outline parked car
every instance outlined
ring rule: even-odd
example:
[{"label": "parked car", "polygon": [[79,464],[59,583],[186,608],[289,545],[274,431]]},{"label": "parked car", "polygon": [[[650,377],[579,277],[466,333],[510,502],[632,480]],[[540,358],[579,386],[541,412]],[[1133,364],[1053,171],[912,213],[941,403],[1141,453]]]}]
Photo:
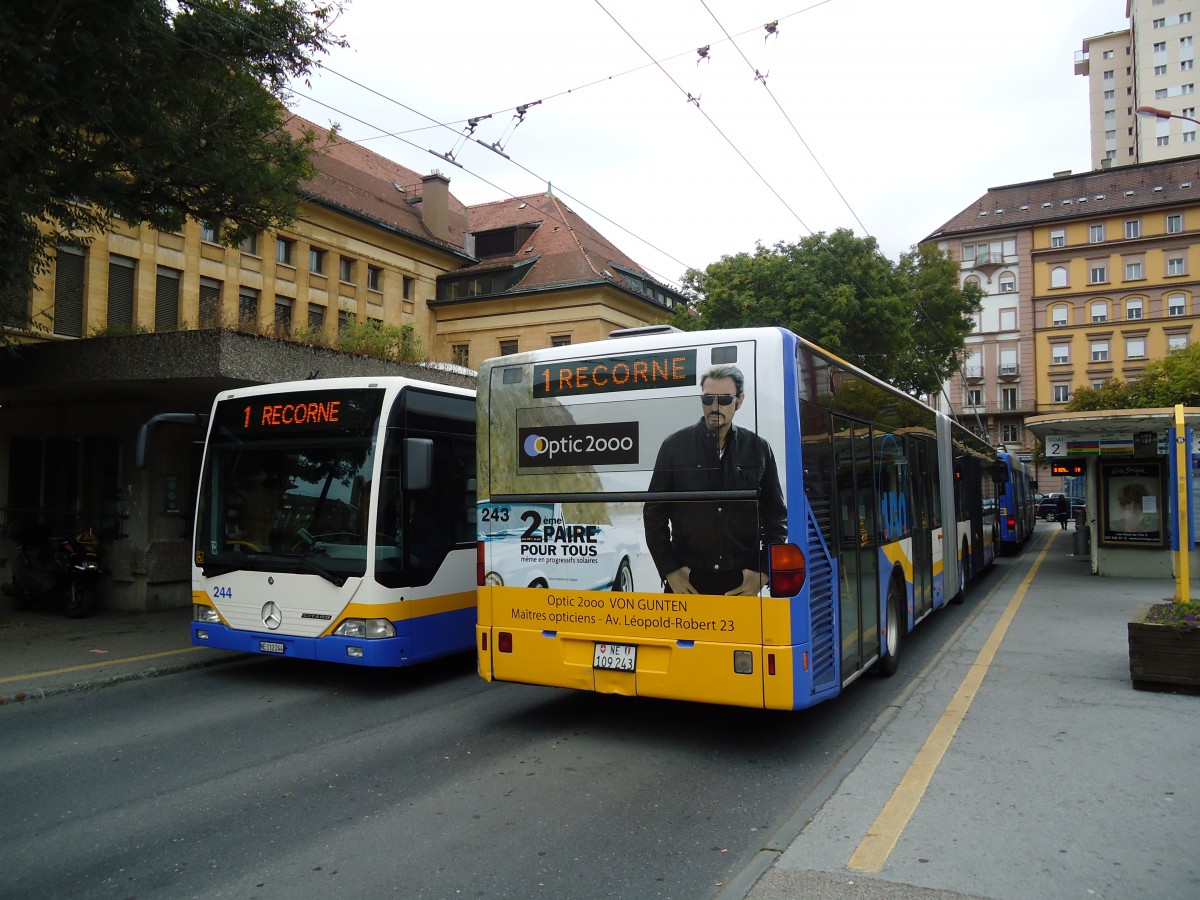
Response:
[{"label": "parked car", "polygon": [[1059,496],[1064,496],[1060,493],[1051,493],[1043,496],[1038,502],[1036,508],[1036,516],[1047,521],[1056,521],[1057,500]]}]

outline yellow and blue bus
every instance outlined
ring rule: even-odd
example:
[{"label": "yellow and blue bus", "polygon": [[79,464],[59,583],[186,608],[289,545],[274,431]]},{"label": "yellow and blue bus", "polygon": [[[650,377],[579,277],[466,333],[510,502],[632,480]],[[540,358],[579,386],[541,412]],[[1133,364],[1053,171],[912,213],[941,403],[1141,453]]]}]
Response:
[{"label": "yellow and blue bus", "polygon": [[999,492],[998,503],[998,518],[1002,553],[1015,553],[1025,546],[1032,535],[1036,522],[1036,482],[1023,462],[1012,453],[1002,450],[996,454],[1000,465],[1000,475],[997,479]]},{"label": "yellow and blue bus", "polygon": [[472,648],[475,619],[475,404],[473,391],[398,377],[354,377],[271,384],[224,391],[216,398],[210,415],[197,500],[192,564],[193,644],[258,654],[370,666],[404,666]]},{"label": "yellow and blue bus", "polygon": [[804,708],[835,696],[865,671],[895,672],[904,636],[935,609],[963,598],[966,584],[991,564],[998,550],[996,456],[992,447],[941,413],[783,329],[763,328],[686,333],[665,326],[614,332],[609,340],[506,356],[484,362],[478,381],[478,669],[482,678],[616,694],[778,709]]}]

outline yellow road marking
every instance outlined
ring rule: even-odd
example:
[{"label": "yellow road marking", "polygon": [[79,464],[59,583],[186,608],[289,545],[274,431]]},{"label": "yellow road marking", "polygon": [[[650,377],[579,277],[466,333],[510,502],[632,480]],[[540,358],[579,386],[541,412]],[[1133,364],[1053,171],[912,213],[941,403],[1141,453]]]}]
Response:
[{"label": "yellow road marking", "polygon": [[848,869],[868,873],[879,873],[923,797],[934,774],[964,718],[1037,571],[1058,535],[1054,532],[1035,561],[974,661],[966,677],[941,716],[886,805],[877,817],[847,863]]},{"label": "yellow road marking", "polygon": [[165,651],[124,658],[107,660],[89,664],[85,664],[57,669],[11,676],[0,678],[0,684],[11,682],[88,670],[126,663],[134,662],[208,649],[208,648],[194,646],[169,651]]}]

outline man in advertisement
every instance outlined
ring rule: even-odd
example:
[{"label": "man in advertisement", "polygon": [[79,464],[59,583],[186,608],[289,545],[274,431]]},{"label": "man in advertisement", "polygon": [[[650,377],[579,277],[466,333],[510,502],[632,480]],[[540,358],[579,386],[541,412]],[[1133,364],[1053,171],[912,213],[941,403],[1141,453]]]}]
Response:
[{"label": "man in advertisement", "polygon": [[756,491],[758,501],[657,501],[644,504],[643,515],[647,545],[660,575],[670,592],[739,595],[756,595],[767,584],[767,546],[787,540],[786,510],[772,447],[756,434],[735,426],[732,420],[744,401],[744,375],[736,365],[714,365],[700,379],[703,416],[698,422],[667,437],[660,448],[649,487],[650,493]]}]

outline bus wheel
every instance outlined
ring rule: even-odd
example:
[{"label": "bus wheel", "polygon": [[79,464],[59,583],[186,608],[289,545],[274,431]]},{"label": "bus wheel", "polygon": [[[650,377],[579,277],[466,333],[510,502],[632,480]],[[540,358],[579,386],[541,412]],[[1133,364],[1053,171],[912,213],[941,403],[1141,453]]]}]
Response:
[{"label": "bus wheel", "polygon": [[966,598],[966,586],[971,577],[969,569],[970,565],[970,558],[968,545],[965,539],[962,544],[961,553],[959,563],[959,590],[957,594],[951,598],[951,603],[958,604],[962,604]]},{"label": "bus wheel", "polygon": [[892,676],[898,669],[900,650],[904,628],[904,624],[901,615],[901,590],[894,578],[889,583],[886,608],[886,634],[882,653],[877,666],[877,672],[884,677]]},{"label": "bus wheel", "polygon": [[612,591],[625,593],[632,592],[634,588],[632,572],[628,557],[623,557],[611,586]]}]

